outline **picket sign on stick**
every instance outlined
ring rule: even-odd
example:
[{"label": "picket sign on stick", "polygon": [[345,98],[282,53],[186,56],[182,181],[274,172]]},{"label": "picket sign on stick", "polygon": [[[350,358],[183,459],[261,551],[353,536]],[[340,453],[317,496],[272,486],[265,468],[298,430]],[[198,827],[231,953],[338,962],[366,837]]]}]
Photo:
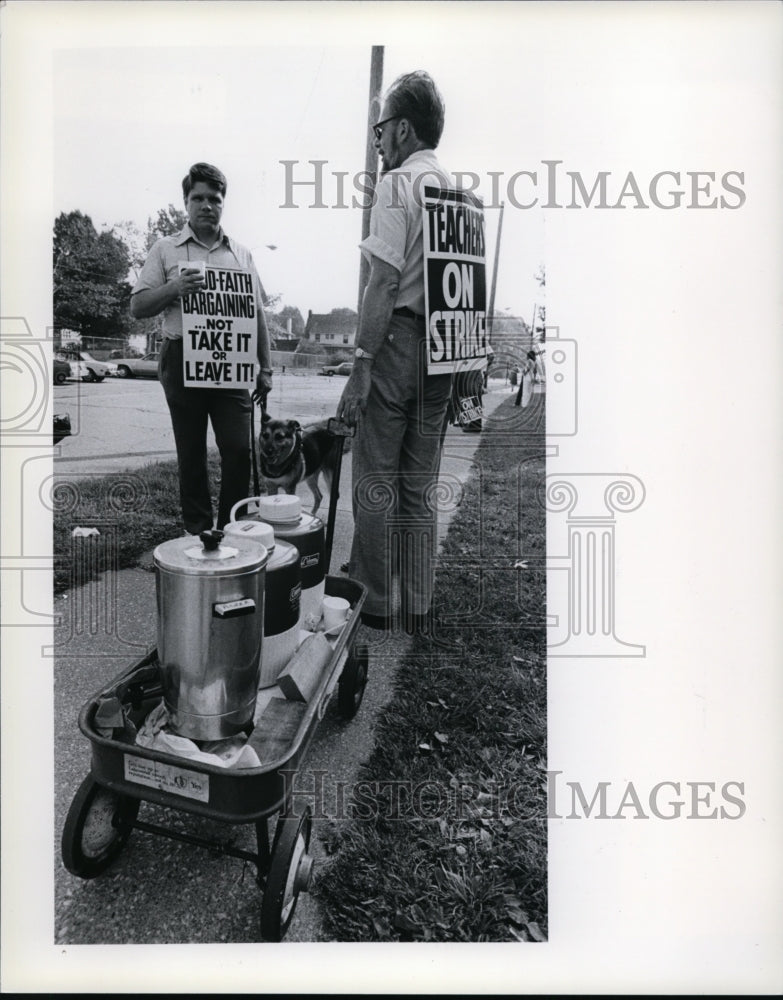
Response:
[{"label": "picket sign on stick", "polygon": [[[251,272],[247,270],[208,266],[204,270],[206,283],[205,288],[182,298],[183,340],[183,380],[185,386],[233,389],[254,389],[257,351],[257,326],[256,303]],[[182,262],[180,272],[194,266],[193,262]]]},{"label": "picket sign on stick", "polygon": [[425,307],[427,323],[427,370],[429,374],[483,369],[487,355],[486,270],[485,233],[483,205],[473,194],[455,189],[425,186],[423,200],[423,226],[425,281]]}]

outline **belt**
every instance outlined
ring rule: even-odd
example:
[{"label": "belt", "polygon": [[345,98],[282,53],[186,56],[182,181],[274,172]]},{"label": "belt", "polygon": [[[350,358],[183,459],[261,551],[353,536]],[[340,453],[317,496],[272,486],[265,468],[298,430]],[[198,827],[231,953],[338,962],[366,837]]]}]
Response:
[{"label": "belt", "polygon": [[416,320],[424,320],[425,316],[422,314],[418,314],[413,311],[407,306],[393,308],[393,315],[399,316]]}]

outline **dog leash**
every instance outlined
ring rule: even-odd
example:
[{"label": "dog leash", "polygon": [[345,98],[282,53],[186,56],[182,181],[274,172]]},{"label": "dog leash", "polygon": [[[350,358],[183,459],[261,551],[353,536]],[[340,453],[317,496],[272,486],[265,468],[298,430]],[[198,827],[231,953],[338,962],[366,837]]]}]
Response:
[{"label": "dog leash", "polygon": [[[257,446],[255,428],[255,406],[251,404],[251,433],[250,446],[252,461],[254,496],[259,496],[260,492],[260,487],[257,456]],[[263,421],[263,415],[266,411],[266,401],[264,400],[259,403],[262,413],[262,423]]]}]

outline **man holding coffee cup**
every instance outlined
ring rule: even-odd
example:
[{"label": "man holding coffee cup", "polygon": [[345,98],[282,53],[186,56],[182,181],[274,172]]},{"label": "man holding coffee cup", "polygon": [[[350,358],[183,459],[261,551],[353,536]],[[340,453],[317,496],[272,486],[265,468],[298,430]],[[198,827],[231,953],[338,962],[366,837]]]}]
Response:
[{"label": "man holding coffee cup", "polygon": [[258,369],[252,401],[264,401],[272,386],[270,343],[264,315],[262,287],[250,251],[227,236],[220,225],[227,185],[225,175],[207,162],[194,164],[181,182],[188,222],[180,233],[160,239],[153,245],[132,293],[130,311],[138,319],[163,314],[163,338],[159,362],[159,376],[169,408],[177,449],[181,507],[186,533],[197,534],[214,526],[207,463],[207,422],[211,422],[221,461],[221,477],[217,524],[220,529],[229,521],[232,505],[248,496],[250,473],[250,433],[251,397],[247,390],[186,386],[183,379],[183,332],[181,299],[205,288],[205,266],[239,269],[251,274],[255,300]]}]

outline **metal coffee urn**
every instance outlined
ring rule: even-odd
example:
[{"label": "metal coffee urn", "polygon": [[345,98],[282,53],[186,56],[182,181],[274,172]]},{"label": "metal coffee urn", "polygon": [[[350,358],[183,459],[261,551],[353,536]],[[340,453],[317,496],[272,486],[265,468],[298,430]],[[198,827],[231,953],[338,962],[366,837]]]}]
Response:
[{"label": "metal coffee urn", "polygon": [[223,531],[204,531],[198,539],[191,536],[164,542],[154,550],[157,596],[157,648],[165,706],[169,714],[169,726],[176,734],[195,740],[217,740],[236,735],[252,722],[258,688],[263,636],[265,576],[269,553],[259,542],[234,536],[224,542]]}]

